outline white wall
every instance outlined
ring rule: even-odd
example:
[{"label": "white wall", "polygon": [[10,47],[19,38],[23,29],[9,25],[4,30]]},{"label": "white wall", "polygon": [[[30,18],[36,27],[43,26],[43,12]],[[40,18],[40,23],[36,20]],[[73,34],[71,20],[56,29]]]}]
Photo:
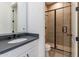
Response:
[{"label": "white wall", "polygon": [[28,24],[27,19],[27,3],[23,2],[18,2],[17,5],[17,32],[27,32],[27,22]]},{"label": "white wall", "polygon": [[28,5],[28,32],[32,33],[36,33],[39,34],[39,56],[45,56],[45,17],[44,13],[46,12],[44,12],[45,8],[44,10],[45,6],[43,2],[29,2]]},{"label": "white wall", "polygon": [[75,56],[76,58],[78,50],[77,49],[77,43],[76,39],[77,35],[77,10],[76,12],[77,3],[73,2],[72,5],[72,56]]},{"label": "white wall", "polygon": [[11,11],[11,7],[10,3],[6,2],[0,2],[0,34],[5,33],[11,33],[12,32],[11,23],[11,16],[12,18]]}]

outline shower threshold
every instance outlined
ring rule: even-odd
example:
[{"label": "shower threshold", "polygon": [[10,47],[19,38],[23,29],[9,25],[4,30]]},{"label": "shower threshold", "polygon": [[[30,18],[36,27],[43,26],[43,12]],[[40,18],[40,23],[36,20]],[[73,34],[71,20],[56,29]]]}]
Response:
[{"label": "shower threshold", "polygon": [[[67,57],[68,56],[68,57],[71,57],[71,54],[73,54],[71,53],[70,48],[65,46],[65,48],[60,45],[57,45],[56,48],[54,48],[54,43],[45,43],[47,44],[50,45],[51,50],[50,50],[52,52],[55,53],[52,55],[54,58],[55,56],[53,56],[54,54],[58,53],[61,54]],[[60,51],[60,52],[57,52],[57,51]],[[68,55],[66,56],[66,55]],[[65,48],[66,48],[66,49]],[[65,49],[65,50],[64,49]],[[63,56],[62,57],[63,57]]]}]

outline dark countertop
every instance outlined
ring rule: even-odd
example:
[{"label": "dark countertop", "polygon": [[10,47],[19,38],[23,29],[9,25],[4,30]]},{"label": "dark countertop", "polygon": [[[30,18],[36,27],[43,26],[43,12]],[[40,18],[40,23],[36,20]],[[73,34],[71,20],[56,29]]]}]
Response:
[{"label": "dark countertop", "polygon": [[[16,35],[16,38],[15,38],[16,39],[16,38],[27,38],[27,40],[22,42],[12,44],[12,43],[10,44],[8,43],[10,41],[13,39],[14,40],[13,38],[14,37],[13,35],[14,35],[14,34],[9,34],[7,36],[9,39],[6,38],[5,40],[4,37],[6,37],[6,35],[3,35],[3,36],[2,35],[0,35],[1,37],[0,37],[0,54],[6,53],[7,52],[16,48],[19,47],[25,44],[29,43],[28,43],[38,39],[39,38],[39,35],[38,34],[33,34],[33,33],[26,33],[26,34],[25,33],[23,34],[23,33],[18,33],[18,34],[15,34]],[[12,36],[12,39],[11,39]],[[20,35],[18,36],[18,35]],[[5,36],[3,37],[3,36]],[[22,34],[22,35],[21,34]],[[24,35],[25,34],[25,35]]]}]

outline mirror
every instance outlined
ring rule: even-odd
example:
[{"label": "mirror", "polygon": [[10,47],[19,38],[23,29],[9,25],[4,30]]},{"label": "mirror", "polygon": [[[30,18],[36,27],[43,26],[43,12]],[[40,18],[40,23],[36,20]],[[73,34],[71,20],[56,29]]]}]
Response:
[{"label": "mirror", "polygon": [[9,2],[0,2],[0,34],[6,33],[10,33],[23,32],[27,32],[27,3],[25,2],[17,2],[19,3],[13,2],[15,3]]}]

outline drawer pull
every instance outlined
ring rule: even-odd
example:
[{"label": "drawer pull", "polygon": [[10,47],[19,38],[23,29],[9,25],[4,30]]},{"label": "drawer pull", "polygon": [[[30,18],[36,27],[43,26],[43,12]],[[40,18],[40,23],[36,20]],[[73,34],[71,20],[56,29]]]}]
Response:
[{"label": "drawer pull", "polygon": [[27,57],[29,57],[29,54],[27,54]]}]

